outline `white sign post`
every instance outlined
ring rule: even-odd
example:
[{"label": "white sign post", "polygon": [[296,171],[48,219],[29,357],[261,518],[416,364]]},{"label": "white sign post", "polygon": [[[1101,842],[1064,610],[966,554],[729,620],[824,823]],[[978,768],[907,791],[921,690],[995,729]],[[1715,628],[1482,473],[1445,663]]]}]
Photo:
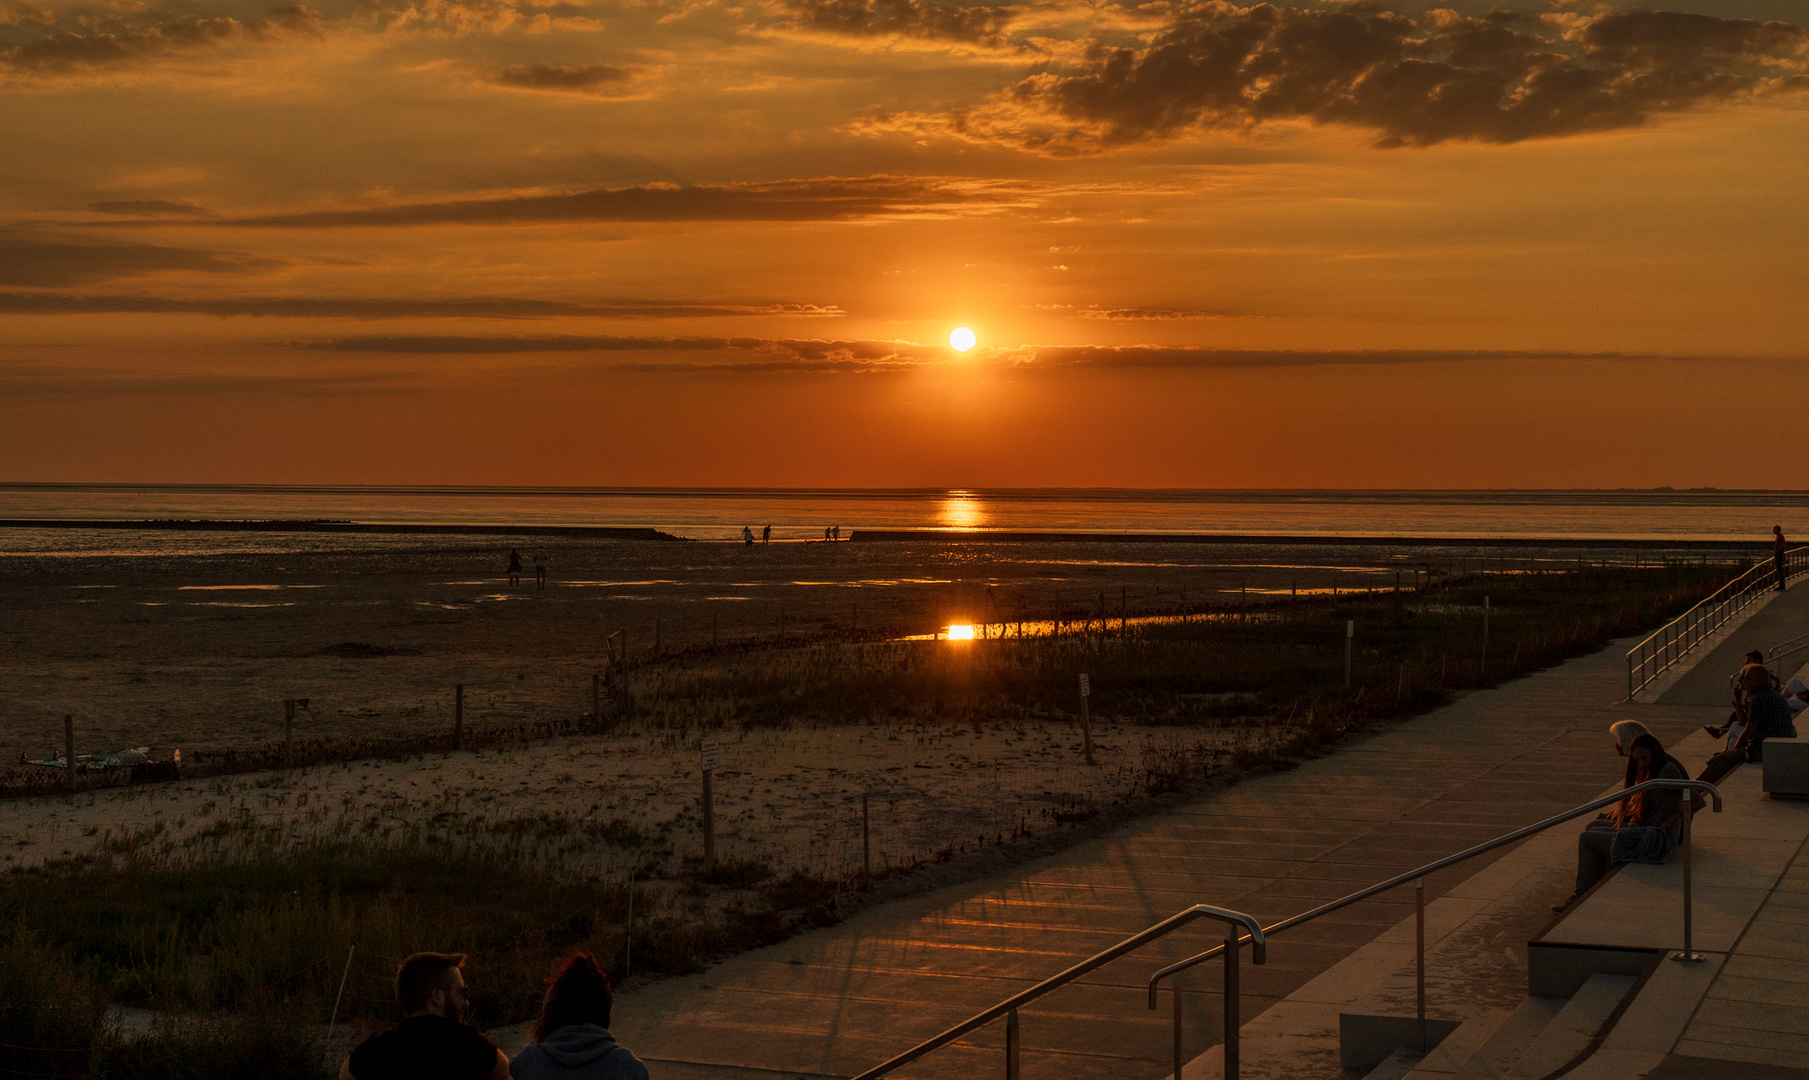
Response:
[{"label": "white sign post", "polygon": [[1088,675],[1083,673],[1079,677],[1079,683],[1083,714],[1082,718],[1083,750],[1085,763],[1092,766],[1095,762],[1090,732],[1090,710],[1088,701],[1090,694],[1090,680]]},{"label": "white sign post", "polygon": [[702,807],[705,874],[709,875],[714,873],[715,853],[713,809],[713,771],[720,767],[720,746],[717,740],[702,740],[700,747],[700,767],[702,772],[703,794]]}]

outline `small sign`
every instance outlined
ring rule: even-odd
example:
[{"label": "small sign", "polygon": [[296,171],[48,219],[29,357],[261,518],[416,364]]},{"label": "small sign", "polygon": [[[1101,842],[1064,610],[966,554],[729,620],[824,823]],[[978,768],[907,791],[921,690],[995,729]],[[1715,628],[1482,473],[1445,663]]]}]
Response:
[{"label": "small sign", "polygon": [[1090,696],[1090,682],[1088,674],[1081,674],[1079,678],[1080,696],[1085,697]]},{"label": "small sign", "polygon": [[712,771],[720,768],[720,747],[717,740],[702,740],[700,748],[700,766],[703,771]]}]

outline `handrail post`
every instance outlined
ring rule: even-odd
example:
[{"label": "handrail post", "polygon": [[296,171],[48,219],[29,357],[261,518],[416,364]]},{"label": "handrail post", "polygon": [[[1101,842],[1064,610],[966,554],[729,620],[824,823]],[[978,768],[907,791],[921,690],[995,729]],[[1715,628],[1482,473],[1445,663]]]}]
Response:
[{"label": "handrail post", "polygon": [[1228,925],[1224,955],[1224,1065],[1223,1080],[1239,1080],[1239,1014],[1238,941],[1239,929],[1234,925]]},{"label": "handrail post", "polygon": [[1690,791],[1690,797],[1684,801],[1681,835],[1683,890],[1683,951],[1673,955],[1672,959],[1682,962],[1701,963],[1706,957],[1694,952],[1693,945],[1692,863],[1691,829],[1694,793]]},{"label": "handrail post", "polygon": [[1173,984],[1173,1080],[1181,1080],[1184,1064],[1183,1045],[1183,994],[1181,981],[1178,977]]},{"label": "handrail post", "polygon": [[1006,1032],[1006,1080],[1020,1080],[1020,1024],[1018,1011],[1012,1008],[1007,1015]]},{"label": "handrail post", "polygon": [[1424,877],[1415,880],[1416,910],[1416,981],[1417,1015],[1421,1051],[1429,1050],[1427,1033],[1426,1012],[1425,955],[1425,898]]}]

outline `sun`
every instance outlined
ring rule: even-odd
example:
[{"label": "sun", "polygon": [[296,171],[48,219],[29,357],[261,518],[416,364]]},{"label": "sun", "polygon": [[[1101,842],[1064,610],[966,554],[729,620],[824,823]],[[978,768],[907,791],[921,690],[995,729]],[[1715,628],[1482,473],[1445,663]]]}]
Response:
[{"label": "sun", "polygon": [[955,328],[950,334],[948,340],[950,347],[958,352],[966,352],[974,348],[977,342],[977,336],[973,330],[964,326]]}]

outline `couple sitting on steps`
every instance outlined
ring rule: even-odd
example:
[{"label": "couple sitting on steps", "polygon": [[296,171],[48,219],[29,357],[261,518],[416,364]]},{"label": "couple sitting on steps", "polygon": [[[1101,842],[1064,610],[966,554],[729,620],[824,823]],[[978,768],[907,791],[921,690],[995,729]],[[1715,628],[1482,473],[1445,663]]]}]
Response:
[{"label": "couple sitting on steps", "polygon": [[468,1006],[462,968],[465,957],[459,954],[419,953],[404,960],[396,976],[397,1007],[402,1018],[393,1028],[365,1040],[341,1063],[339,1080],[534,1080],[649,1080],[646,1068],[633,1054],[618,1045],[608,1030],[613,997],[608,977],[587,952],[568,956],[549,982],[532,1041],[512,1060],[476,1029],[462,1022]]}]

